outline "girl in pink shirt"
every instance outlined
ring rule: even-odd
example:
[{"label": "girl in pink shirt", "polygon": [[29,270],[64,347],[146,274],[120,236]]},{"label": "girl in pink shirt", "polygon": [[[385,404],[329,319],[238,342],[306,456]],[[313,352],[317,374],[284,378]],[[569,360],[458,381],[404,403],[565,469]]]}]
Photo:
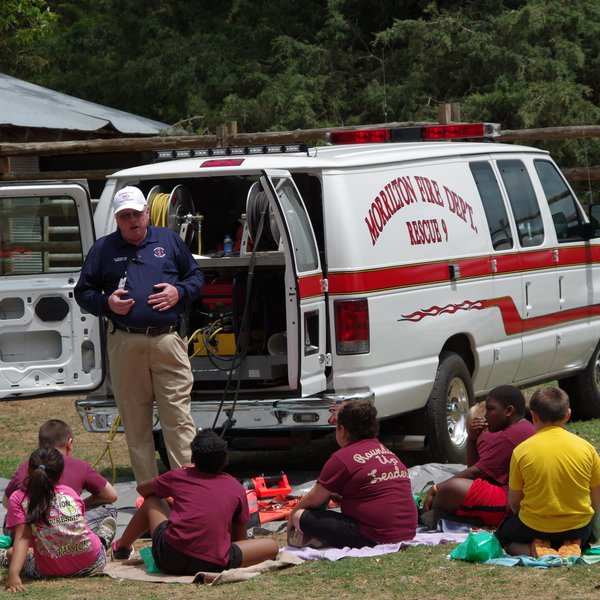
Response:
[{"label": "girl in pink shirt", "polygon": [[64,468],[64,461],[60,452],[54,448],[39,448],[31,454],[28,467],[28,476],[25,482],[25,490],[18,490],[11,495],[7,515],[7,527],[14,532],[13,546],[7,553],[9,568],[5,590],[20,591],[24,589],[20,576],[21,572],[34,579],[70,576],[88,576],[102,571],[106,561],[105,552],[100,538],[90,531],[84,519],[84,502],[72,488],[58,483]]}]

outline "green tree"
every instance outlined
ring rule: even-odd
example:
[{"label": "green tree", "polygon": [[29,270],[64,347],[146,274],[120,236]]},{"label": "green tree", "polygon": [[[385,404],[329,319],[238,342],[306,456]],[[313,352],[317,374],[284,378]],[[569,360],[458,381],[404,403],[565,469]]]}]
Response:
[{"label": "green tree", "polygon": [[[236,118],[243,130],[283,129],[360,122],[364,111],[357,101],[356,93],[382,64],[380,58],[372,56],[373,27],[391,25],[395,16],[401,16],[405,10],[386,0],[377,0],[367,3],[357,0],[308,0],[298,3],[287,0],[227,0],[217,3],[204,0],[98,0],[85,6],[72,0],[54,0],[51,5],[60,18],[44,50],[51,63],[47,73],[36,75],[36,82],[73,95],[169,122],[196,116],[199,129],[211,128],[227,119]],[[406,2],[412,10],[419,2]],[[383,119],[385,110],[381,106],[379,120]]]},{"label": "green tree", "polygon": [[[468,3],[433,2],[427,7],[423,17],[396,21],[391,28],[379,33],[376,41],[386,49],[388,57],[388,98],[396,118],[433,118],[436,105],[441,101],[461,101],[462,117],[466,120],[493,120],[508,129],[596,123],[600,116],[600,82],[595,74],[599,73],[600,39],[600,3],[575,0],[567,3],[559,0],[527,0],[511,2],[500,0],[474,0]],[[552,144],[560,159],[570,162],[583,160],[583,153],[598,152],[597,144],[572,142]]]},{"label": "green tree", "polygon": [[[34,56],[44,56],[49,66],[44,72],[30,70],[32,81],[76,96],[170,123],[188,119],[196,131],[212,130],[227,120],[237,120],[241,131],[277,130],[394,121],[437,121],[437,106],[440,101],[460,101],[463,119],[497,121],[506,129],[598,123],[600,112],[600,3],[587,0],[405,0],[399,3],[388,0],[223,0],[217,3],[207,0],[99,0],[84,5],[76,0],[46,0],[58,18],[45,40],[23,42]],[[600,164],[600,151],[597,140],[545,143],[563,164]],[[11,62],[14,74],[22,77],[27,70]],[[42,0],[31,0],[30,6],[45,6]],[[24,4],[15,0],[7,0],[14,6]]]},{"label": "green tree", "polygon": [[55,19],[55,15],[51,12],[45,0],[1,0],[0,5],[0,71],[13,71],[21,69],[32,71],[40,70],[46,63],[43,56],[35,52],[35,46],[50,32],[50,26]]}]

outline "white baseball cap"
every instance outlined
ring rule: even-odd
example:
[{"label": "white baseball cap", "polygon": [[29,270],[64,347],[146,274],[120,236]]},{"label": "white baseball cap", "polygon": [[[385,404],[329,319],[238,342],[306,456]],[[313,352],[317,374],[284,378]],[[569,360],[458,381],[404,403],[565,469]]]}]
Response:
[{"label": "white baseball cap", "polygon": [[137,187],[127,186],[117,192],[114,197],[113,202],[114,214],[126,209],[130,209],[140,211],[147,207],[147,202],[142,192]]}]

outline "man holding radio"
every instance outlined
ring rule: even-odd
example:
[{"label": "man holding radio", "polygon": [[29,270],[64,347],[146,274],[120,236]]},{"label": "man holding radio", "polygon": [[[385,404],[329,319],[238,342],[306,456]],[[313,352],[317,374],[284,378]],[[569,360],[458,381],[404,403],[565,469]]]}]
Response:
[{"label": "man holding radio", "polygon": [[190,409],[190,396],[193,380],[185,341],[178,333],[180,319],[190,302],[200,291],[204,283],[204,277],[191,253],[176,233],[166,228],[150,226],[147,201],[139,188],[127,186],[116,193],[112,202],[118,230],[97,240],[86,258],[75,292],[76,302],[93,315],[107,317],[109,324],[107,346],[113,389],[126,436],[132,466],[137,483],[158,476],[153,435],[153,405],[155,401],[171,466],[176,467],[190,464],[190,444],[196,432]]}]

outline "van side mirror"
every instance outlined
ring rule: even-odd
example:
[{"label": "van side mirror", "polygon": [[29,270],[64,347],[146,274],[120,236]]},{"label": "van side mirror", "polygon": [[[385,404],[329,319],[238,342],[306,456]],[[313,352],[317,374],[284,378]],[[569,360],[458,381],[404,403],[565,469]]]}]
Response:
[{"label": "van side mirror", "polygon": [[600,231],[597,229],[595,229],[595,224],[590,222],[588,223],[582,223],[580,226],[581,238],[585,240],[589,240],[596,237],[600,237]]},{"label": "van side mirror", "polygon": [[582,225],[582,237],[585,239],[590,239],[600,237],[600,204],[590,204],[589,207],[589,214],[590,222]]}]

